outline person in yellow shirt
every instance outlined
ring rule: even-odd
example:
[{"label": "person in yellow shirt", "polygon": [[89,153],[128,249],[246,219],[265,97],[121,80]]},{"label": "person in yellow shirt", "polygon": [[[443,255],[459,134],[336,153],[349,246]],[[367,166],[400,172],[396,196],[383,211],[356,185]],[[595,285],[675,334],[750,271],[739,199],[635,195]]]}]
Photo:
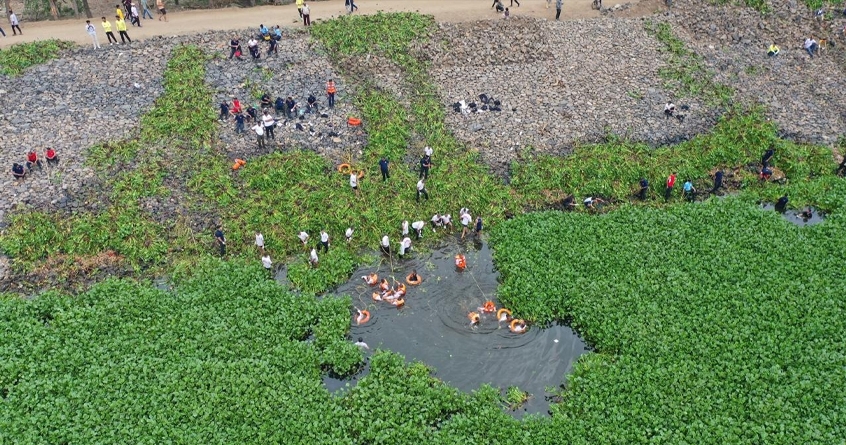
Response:
[{"label": "person in yellow shirt", "polygon": [[120,20],[124,20],[125,17],[123,11],[120,6],[121,5],[116,5],[116,16],[119,17]]},{"label": "person in yellow shirt", "polygon": [[119,32],[121,39],[122,44],[131,43],[131,39],[129,37],[127,33],[127,27],[124,19],[119,16],[116,16],[116,27]]},{"label": "person in yellow shirt", "polygon": [[769,46],[768,53],[769,56],[775,56],[779,54],[780,50],[778,46],[774,43]]},{"label": "person in yellow shirt", "polygon": [[303,5],[304,7],[305,0],[296,0],[296,7],[297,7],[300,18],[301,20],[303,17]]},{"label": "person in yellow shirt", "polygon": [[102,16],[102,26],[105,32],[108,39],[109,44],[112,45],[117,43],[117,40],[112,31],[112,26],[110,22],[106,20],[106,18]]}]

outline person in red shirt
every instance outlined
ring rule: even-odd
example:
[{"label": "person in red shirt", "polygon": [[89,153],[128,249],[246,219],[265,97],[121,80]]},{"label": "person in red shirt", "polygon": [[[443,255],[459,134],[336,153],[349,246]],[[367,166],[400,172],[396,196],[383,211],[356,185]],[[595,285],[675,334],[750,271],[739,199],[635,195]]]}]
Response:
[{"label": "person in red shirt", "polygon": [[58,159],[56,152],[53,148],[48,148],[46,151],[46,158],[48,165],[55,164],[53,165],[58,165],[59,160]]},{"label": "person in red shirt", "polygon": [[672,194],[672,191],[676,181],[676,172],[673,172],[667,179],[665,195],[665,200],[669,200]]},{"label": "person in red shirt", "polygon": [[233,101],[231,109],[231,113],[234,115],[241,113],[242,109],[242,107],[240,101],[239,101],[236,96],[234,99],[233,97]]},{"label": "person in red shirt", "polygon": [[42,169],[42,164],[40,160],[39,160],[35,151],[31,150],[27,156],[27,161],[26,165],[29,171],[32,172],[33,166],[37,165],[40,170]]}]

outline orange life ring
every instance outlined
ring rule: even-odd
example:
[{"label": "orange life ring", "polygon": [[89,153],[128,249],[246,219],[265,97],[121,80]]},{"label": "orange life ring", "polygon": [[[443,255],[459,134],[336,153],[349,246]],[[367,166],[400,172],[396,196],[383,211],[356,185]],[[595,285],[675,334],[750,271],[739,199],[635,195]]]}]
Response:
[{"label": "orange life ring", "polygon": [[358,316],[356,317],[356,321],[358,325],[360,325],[368,322],[370,318],[370,314],[369,311],[365,310],[362,310],[358,311]]},{"label": "orange life ring", "polygon": [[497,311],[497,317],[498,321],[502,322],[503,321],[508,321],[508,317],[509,319],[512,315],[512,313],[509,309],[503,308],[502,308]]},{"label": "orange life ring", "polygon": [[483,312],[491,313],[496,311],[496,309],[495,304],[491,301],[486,301],[483,306],[479,309]]},{"label": "orange life ring", "polygon": [[372,299],[375,301],[382,301],[382,297],[380,293],[376,292],[373,292],[372,295]]},{"label": "orange life ring", "polygon": [[391,304],[398,308],[404,306],[405,302],[403,298],[399,298],[397,299],[392,301]]},{"label": "orange life ring", "polygon": [[524,320],[520,319],[515,319],[510,322],[509,328],[511,332],[520,334],[524,333],[526,329],[526,325]]},{"label": "orange life ring", "polygon": [[417,279],[415,280],[412,279],[412,274],[408,274],[406,278],[406,281],[408,285],[414,286],[418,285],[422,282],[422,278],[418,275],[417,274]]},{"label": "orange life ring", "polygon": [[348,124],[352,126],[357,126],[361,125],[362,122],[361,119],[353,117],[349,117],[348,120]]},{"label": "orange life ring", "polygon": [[406,287],[405,284],[401,283],[398,283],[397,287],[396,292],[398,292],[402,295],[405,295],[406,291]]},{"label": "orange life ring", "polygon": [[380,283],[380,289],[383,291],[387,291],[391,288],[387,280],[388,279],[383,278]]},{"label": "orange life ring", "polygon": [[470,312],[468,315],[468,319],[470,320],[471,324],[476,324],[480,322],[480,317],[478,313],[476,312]]},{"label": "orange life ring", "polygon": [[352,170],[351,165],[347,163],[343,163],[338,166],[338,172],[342,173],[343,174],[349,174]]},{"label": "orange life ring", "polygon": [[233,170],[237,170],[241,168],[242,166],[246,165],[246,161],[242,159],[235,159],[235,161],[232,167]]}]

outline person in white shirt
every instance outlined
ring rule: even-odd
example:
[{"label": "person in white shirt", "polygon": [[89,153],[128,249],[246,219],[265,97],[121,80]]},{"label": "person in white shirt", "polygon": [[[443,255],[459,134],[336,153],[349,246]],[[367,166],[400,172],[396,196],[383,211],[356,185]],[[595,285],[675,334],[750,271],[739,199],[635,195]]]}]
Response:
[{"label": "person in white shirt", "polygon": [[419,204],[421,193],[427,201],[429,198],[428,192],[426,191],[425,186],[424,179],[420,179],[417,184],[417,191],[416,200]]},{"label": "person in white shirt", "polygon": [[432,226],[433,232],[436,232],[436,229],[442,226],[442,219],[440,215],[436,213],[431,219]]},{"label": "person in white shirt", "polygon": [[804,43],[804,47],[810,56],[813,57],[817,50],[818,46],[816,40],[811,37],[806,39]]},{"label": "person in white shirt", "polygon": [[94,47],[94,49],[99,49],[100,47],[97,37],[96,32],[96,28],[91,24],[90,20],[86,20],[86,31],[88,34],[92,39]]},{"label": "person in white shirt", "polygon": [[266,136],[268,140],[275,139],[275,135],[274,130],[276,122],[273,116],[269,112],[269,110],[265,110],[261,119],[263,123]]},{"label": "person in white shirt", "polygon": [[305,246],[307,242],[310,237],[307,232],[301,231],[298,235],[298,237]]},{"label": "person in white shirt", "polygon": [[472,216],[470,215],[468,210],[467,209],[463,209],[461,209],[466,211],[461,215],[461,216],[460,220],[463,227],[461,238],[464,239],[468,230],[468,226],[473,220]]},{"label": "person in white shirt", "polygon": [[427,145],[424,149],[424,154],[427,156],[432,156],[433,152],[432,148],[428,146]]},{"label": "person in white shirt", "polygon": [[17,17],[15,13],[11,10],[9,10],[9,18],[12,30],[13,30],[13,35],[18,35],[18,32],[21,36],[22,35],[22,31],[20,27],[19,26],[19,22]]},{"label": "person in white shirt", "polygon": [[390,245],[389,238],[387,235],[383,235],[380,245],[381,250],[386,254],[390,254]]},{"label": "person in white shirt", "polygon": [[259,232],[257,231],[255,234],[255,244],[263,253],[264,251],[264,239],[263,235]]},{"label": "person in white shirt", "polygon": [[355,171],[352,171],[350,174],[349,184],[354,191],[356,196],[358,197],[359,196],[358,185],[358,179],[357,175]]},{"label": "person in white shirt", "polygon": [[263,150],[266,148],[265,143],[264,130],[264,126],[260,123],[256,121],[256,124],[250,128],[256,133],[257,137],[257,142],[259,150]]},{"label": "person in white shirt", "polygon": [[309,6],[305,3],[303,3],[302,12],[302,16],[304,24],[304,26],[310,26],[310,10]]},{"label": "person in white shirt", "polygon": [[368,350],[370,349],[368,345],[363,340],[361,337],[359,337],[357,342],[354,343],[355,346],[363,348]]},{"label": "person in white shirt", "polygon": [[674,113],[676,108],[674,104],[671,102],[669,102],[665,104],[664,113],[666,117],[672,117]]},{"label": "person in white shirt", "polygon": [[328,252],[329,244],[329,237],[328,233],[324,230],[323,229],[320,233],[320,245],[324,248],[324,252]]},{"label": "person in white shirt", "polygon": [[265,254],[265,255],[261,257],[262,264],[265,269],[271,274],[271,278],[273,275],[271,268],[273,263],[269,254]]},{"label": "person in white shirt", "polygon": [[401,228],[401,236],[405,236],[409,234],[409,222],[406,220],[405,219],[402,223]]},{"label": "person in white shirt", "polygon": [[416,230],[417,235],[417,239],[418,239],[422,238],[423,234],[423,230],[425,226],[425,222],[423,221],[416,221],[411,224],[412,229]]},{"label": "person in white shirt", "polygon": [[453,227],[451,220],[451,216],[450,214],[446,214],[441,216],[441,223],[445,229],[452,231]]},{"label": "person in white shirt", "polygon": [[411,248],[412,243],[410,237],[406,237],[401,241],[400,246],[399,255],[404,256]]},{"label": "person in white shirt", "polygon": [[313,267],[317,267],[319,261],[317,253],[317,250],[313,247],[310,252],[309,261],[309,262]]},{"label": "person in white shirt", "polygon": [[141,28],[139,13],[135,3],[131,3],[130,13],[131,23],[133,26],[136,25]]},{"label": "person in white shirt", "polygon": [[352,227],[348,227],[345,232],[345,236],[347,243],[351,242],[354,231]]}]

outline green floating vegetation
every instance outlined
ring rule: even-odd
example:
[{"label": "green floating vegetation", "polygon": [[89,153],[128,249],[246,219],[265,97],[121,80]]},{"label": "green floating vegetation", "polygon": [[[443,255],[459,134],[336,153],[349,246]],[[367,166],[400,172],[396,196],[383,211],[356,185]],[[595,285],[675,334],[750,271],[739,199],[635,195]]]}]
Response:
[{"label": "green floating vegetation", "polygon": [[[748,197],[772,201],[785,192],[790,193],[795,203],[811,203],[827,210],[839,208],[843,204],[829,198],[828,192],[839,180],[834,174],[835,166],[831,150],[827,147],[799,144],[779,138],[775,124],[766,120],[761,109],[746,110],[734,109],[724,115],[712,131],[676,145],[653,148],[645,144],[616,139],[604,143],[579,146],[567,157],[543,156],[513,163],[511,185],[532,207],[540,207],[569,194],[577,196],[598,196],[618,201],[628,201],[638,192],[640,178],[645,177],[650,181],[649,198],[662,202],[666,177],[677,171],[679,186],[686,179],[691,179],[698,190],[708,190],[714,185],[710,173],[716,168],[735,172],[732,187],[741,188]],[[762,183],[756,174],[760,157],[769,148],[775,148],[775,155],[772,162],[788,179],[785,184]],[[750,162],[753,166],[751,170],[745,168]]]},{"label": "green floating vegetation", "polygon": [[[578,213],[546,212],[532,214],[501,223],[490,234],[502,280],[498,298],[517,313],[538,323],[566,318],[600,352],[580,361],[562,404],[554,406],[553,424],[564,431],[577,432],[590,443],[837,443],[846,439],[846,345],[843,341],[846,283],[840,267],[846,259],[841,243],[845,220],[839,212],[823,224],[805,228],[792,225],[776,213],[730,198],[661,209],[627,206],[599,217]],[[846,199],[846,185],[841,183],[834,192],[839,199]]]},{"label": "green floating vegetation", "polygon": [[20,74],[29,67],[45,63],[55,58],[57,58],[61,51],[76,46],[73,42],[56,39],[48,39],[25,43],[21,43],[13,45],[4,51],[0,51],[0,73],[9,76],[16,76]]}]

